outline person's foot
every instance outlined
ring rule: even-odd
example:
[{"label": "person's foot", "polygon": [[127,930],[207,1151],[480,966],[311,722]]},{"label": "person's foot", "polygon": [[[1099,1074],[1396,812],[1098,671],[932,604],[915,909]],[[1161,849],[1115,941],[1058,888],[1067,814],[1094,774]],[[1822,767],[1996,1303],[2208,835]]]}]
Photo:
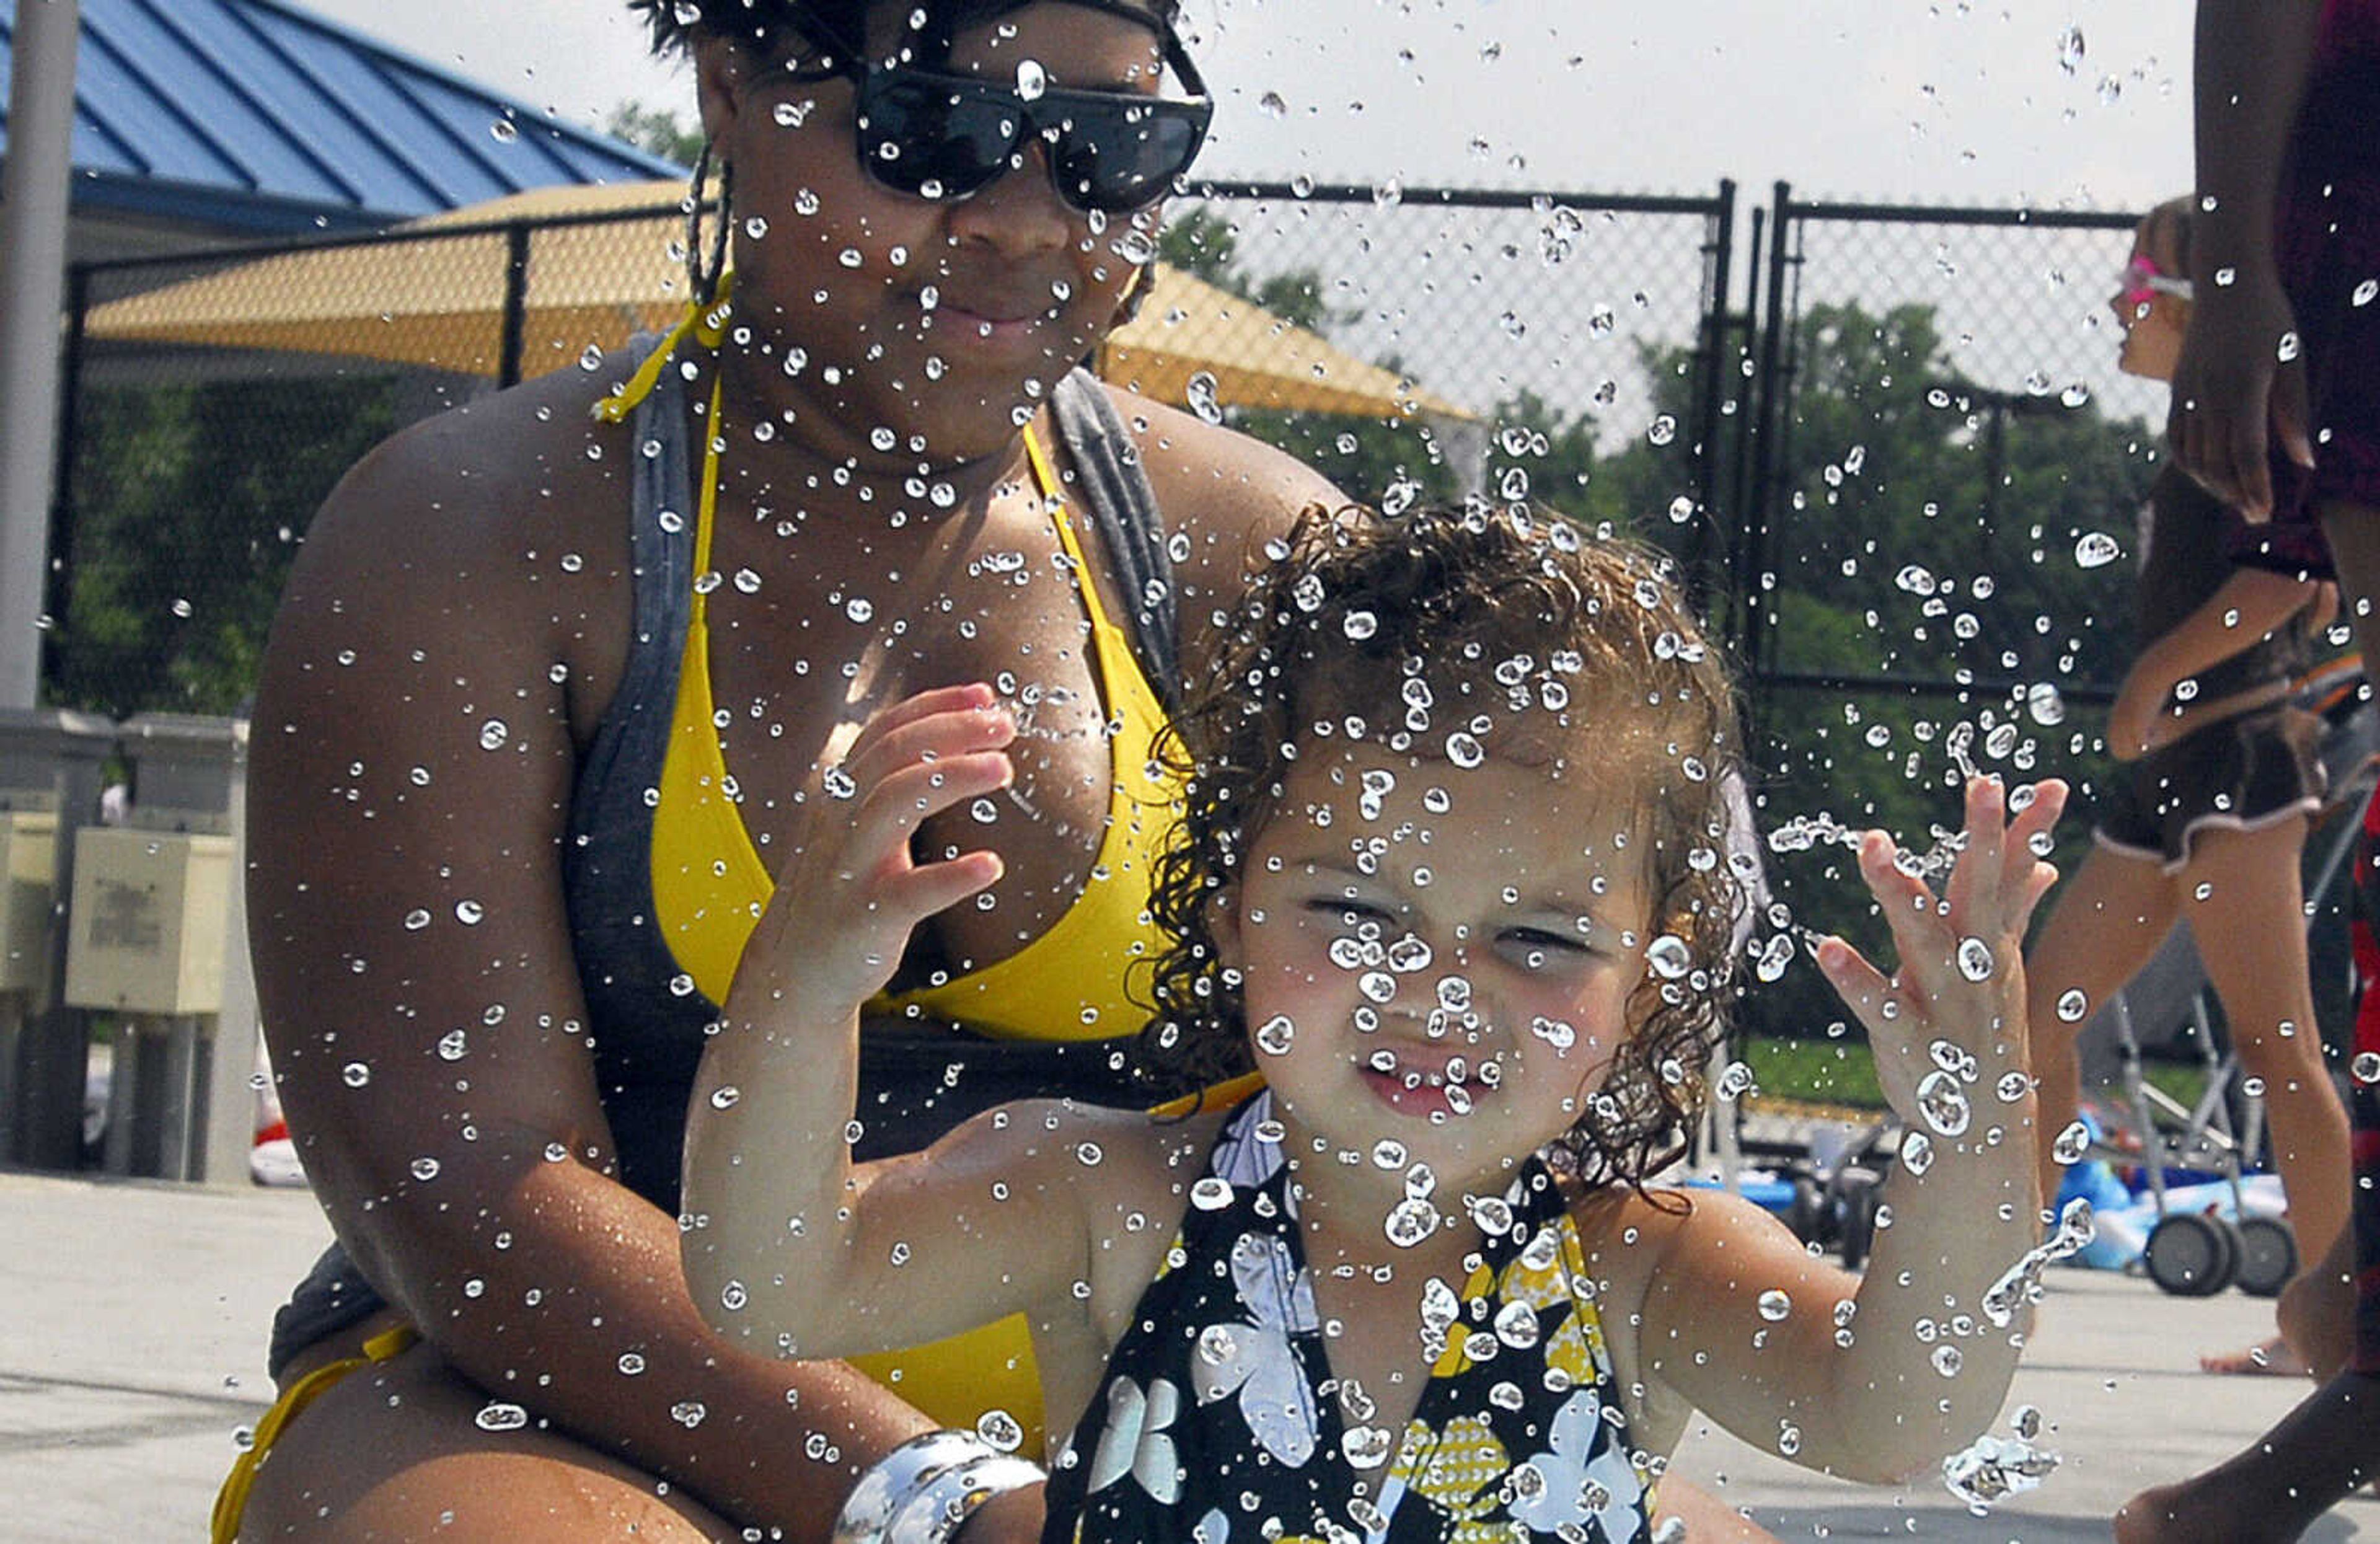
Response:
[{"label": "person's foot", "polygon": [[2243,1350],[2225,1353],[2204,1353],[2199,1359],[2202,1371],[2216,1375],[2312,1377],[2312,1369],[2301,1356],[2282,1337],[2276,1335]]}]

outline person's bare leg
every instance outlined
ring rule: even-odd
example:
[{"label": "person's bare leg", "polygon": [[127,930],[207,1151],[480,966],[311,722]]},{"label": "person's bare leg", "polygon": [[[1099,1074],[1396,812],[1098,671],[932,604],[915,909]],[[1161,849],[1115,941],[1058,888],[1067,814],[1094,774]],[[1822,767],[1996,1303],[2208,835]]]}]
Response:
[{"label": "person's bare leg", "polygon": [[592,1544],[606,1539],[719,1544],[737,1538],[739,1530],[665,1483],[559,1434],[531,1427],[491,1433],[477,1423],[490,1397],[452,1372],[428,1345],[418,1345],[385,1365],[359,1369],[334,1385],[290,1424],[259,1467],[238,1537],[246,1544],[279,1539],[349,1541],[442,1538]]},{"label": "person's bare leg", "polygon": [[[2075,1118],[2080,1094],[2079,1034],[2086,1018],[2144,967],[2175,921],[2181,892],[2155,863],[2124,857],[2095,845],[2076,872],[2058,888],[2046,919],[2036,930],[2026,961],[2032,1069],[2038,1082],[2036,1141],[2044,1205],[2058,1194],[2063,1172],[2050,1151],[2057,1136]],[[2068,1023],[2055,1010],[2059,999],[2079,989],[2087,1002],[2085,1019]]]},{"label": "person's bare leg", "polygon": [[2320,513],[2321,524],[2336,569],[2343,610],[2354,627],[2368,676],[2380,669],[2380,510],[2353,503],[2335,502],[2324,505]]},{"label": "person's bare leg", "polygon": [[2182,877],[2185,894],[2205,888],[2205,901],[2192,903],[2192,915],[2208,921],[2194,930],[2202,961],[2222,1003],[2242,1070],[2262,1083],[2269,1135],[2301,1262],[2323,1259],[2346,1226],[2350,1199],[2349,1133],[2345,1111],[2328,1076],[2313,1011],[2307,961],[2300,863],[2306,821],[2301,817],[2256,831],[2203,832]]},{"label": "person's bare leg", "polygon": [[2315,1380],[2327,1380],[2343,1370],[2353,1350],[2354,1278],[2354,1242],[2351,1226],[2342,1231],[2324,1258],[2301,1271],[2286,1287],[2277,1305],[2277,1321],[2287,1343],[2297,1350]]},{"label": "person's bare leg", "polygon": [[1778,1544],[1775,1536],[1721,1500],[1718,1495],[1672,1473],[1662,1477],[1656,1522],[1667,1524],[1673,1520],[1683,1525],[1689,1544]]},{"label": "person's bare leg", "polygon": [[2339,1375],[2310,1395],[2257,1442],[2217,1467],[2183,1481],[2145,1490],[2129,1501],[2114,1518],[2118,1544],[2280,1544],[2296,1538],[2328,1509],[2380,1473],[2380,1378],[2352,1372]]}]

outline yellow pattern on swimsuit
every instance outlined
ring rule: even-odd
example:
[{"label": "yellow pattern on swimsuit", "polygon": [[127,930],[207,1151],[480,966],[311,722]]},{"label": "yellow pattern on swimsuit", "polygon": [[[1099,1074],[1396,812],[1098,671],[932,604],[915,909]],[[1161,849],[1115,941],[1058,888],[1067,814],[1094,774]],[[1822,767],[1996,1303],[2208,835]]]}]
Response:
[{"label": "yellow pattern on swimsuit", "polygon": [[[1025,447],[1088,619],[1111,750],[1109,819],[1083,892],[1064,915],[1016,954],[944,983],[876,1000],[872,1013],[917,1012],[1000,1038],[1050,1041],[1107,1039],[1136,1032],[1148,1011],[1126,992],[1132,962],[1150,957],[1163,939],[1146,911],[1152,861],[1169,828],[1176,789],[1152,767],[1154,742],[1164,714],[1123,634],[1104,613],[1045,452],[1028,429]],[[714,1003],[723,1001],[743,949],[774,886],[742,818],[717,730],[710,671],[706,582],[697,581],[666,754],[658,784],[650,869],[658,929],[688,983]],[[971,1426],[983,1413],[999,1408],[1016,1417],[1035,1448],[1044,1436],[1038,1378],[1025,1319],[1016,1317],[909,1352],[856,1359],[854,1364],[941,1423]],[[694,572],[708,576],[719,483],[719,437],[710,432],[700,481]],[[707,425],[718,425],[720,395],[714,386]]]}]

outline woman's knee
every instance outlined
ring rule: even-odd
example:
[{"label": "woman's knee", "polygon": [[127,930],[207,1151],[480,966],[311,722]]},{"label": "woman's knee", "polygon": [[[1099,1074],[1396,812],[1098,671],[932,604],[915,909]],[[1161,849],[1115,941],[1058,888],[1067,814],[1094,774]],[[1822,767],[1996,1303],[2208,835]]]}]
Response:
[{"label": "woman's knee", "polygon": [[401,1540],[423,1538],[552,1541],[625,1538],[677,1544],[737,1538],[735,1527],[663,1481],[549,1430],[486,1431],[477,1422],[488,1397],[445,1369],[424,1347],[382,1367],[359,1369],[328,1390],[287,1426],[258,1466],[237,1537],[242,1540]]}]

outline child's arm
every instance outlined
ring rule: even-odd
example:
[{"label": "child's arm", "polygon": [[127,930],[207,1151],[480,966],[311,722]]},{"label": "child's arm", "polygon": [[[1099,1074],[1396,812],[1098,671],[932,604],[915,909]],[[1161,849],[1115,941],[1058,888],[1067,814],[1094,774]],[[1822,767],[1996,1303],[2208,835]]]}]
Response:
[{"label": "child's arm", "polygon": [[2110,755],[2127,761],[2171,741],[2202,716],[2195,703],[2168,711],[2168,700],[2180,683],[2258,643],[2319,598],[2323,584],[2260,569],[2235,569],[2217,591],[2143,650],[2127,674],[2108,717],[2107,740]]},{"label": "child's arm", "polygon": [[[1687,1214],[1647,1227],[1658,1252],[1645,1284],[1634,1358],[1645,1374],[1752,1442],[1845,1478],[1887,1482],[1925,1468],[1983,1430],[1999,1408],[2018,1357],[2022,1314],[2011,1319],[1985,1299],[2040,1237],[2021,945],[2028,915],[2056,876],[2031,850],[2064,806],[2064,784],[2044,783],[2034,804],[2004,825],[2003,792],[1996,777],[1967,786],[1967,844],[1942,898],[1896,867],[1890,841],[1871,833],[1860,851],[1864,877],[1887,915],[1902,967],[1888,980],[1839,939],[1821,944],[1818,964],[1866,1026],[1886,1094],[1911,1131],[1927,1136],[1930,1162],[1904,1158],[1883,1185],[1872,1254],[1863,1279],[1815,1259],[1774,1219],[1735,1198],[1695,1195]],[[1965,1130],[1943,1105],[1946,1087],[1967,1104]],[[1921,1108],[1921,1086],[1936,1107],[1935,1120]],[[1946,1083],[1926,1083],[1949,1061]]]},{"label": "child's arm", "polygon": [[877,714],[854,742],[832,790],[812,790],[805,838],[745,951],[718,1029],[706,1049],[691,1099],[686,1149],[681,1255],[695,1303],[714,1329],[777,1355],[823,1358],[917,1343],[1003,1317],[1047,1283],[1082,1274],[1081,1220],[1067,1185],[1048,1183],[1070,1127],[1019,1110],[981,1116],[925,1154],[855,1171],[844,1132],[855,1110],[859,1007],[889,980],[916,924],[993,883],[1002,870],[997,855],[980,851],[923,865],[910,857],[909,839],[929,816],[1007,785],[1014,725],[983,686],[928,691]]}]

